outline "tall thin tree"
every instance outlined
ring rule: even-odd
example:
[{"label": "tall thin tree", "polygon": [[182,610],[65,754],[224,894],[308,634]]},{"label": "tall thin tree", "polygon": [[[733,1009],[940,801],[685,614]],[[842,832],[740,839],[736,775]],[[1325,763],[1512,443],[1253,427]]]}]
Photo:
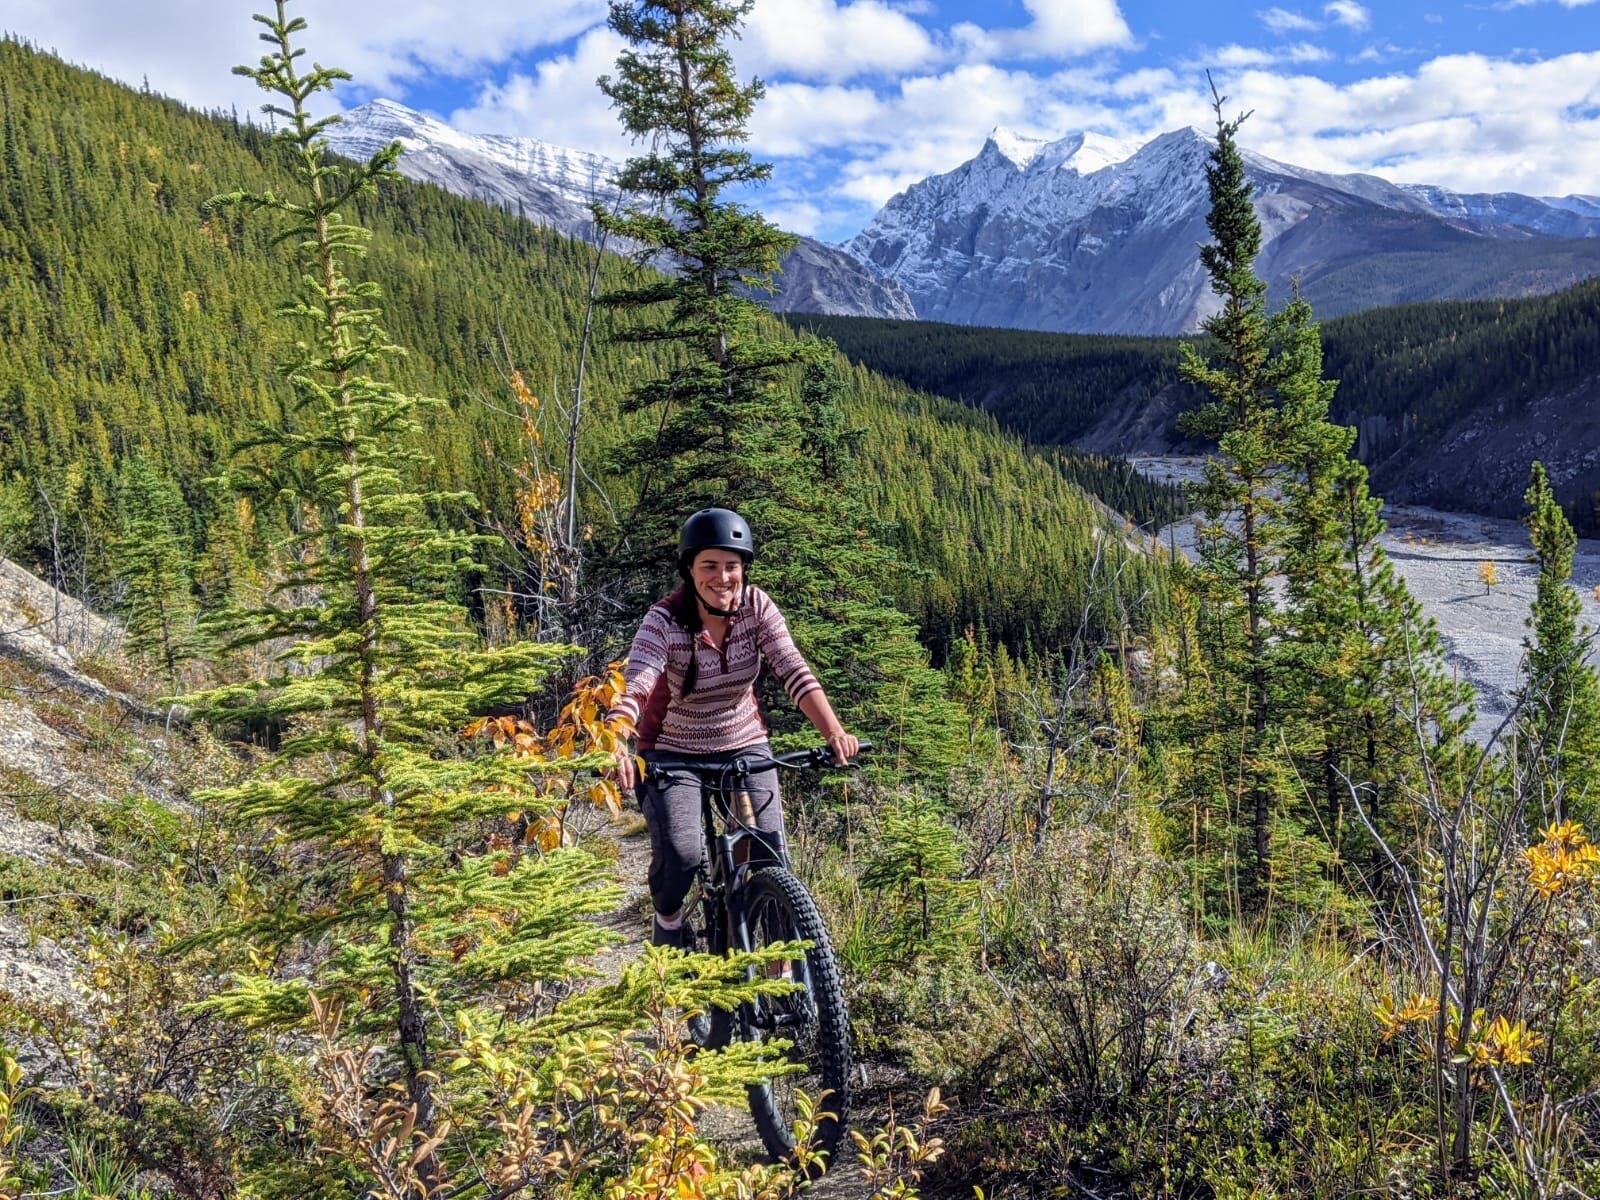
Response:
[{"label": "tall thin tree", "polygon": [[233,192],[212,202],[274,215],[297,256],[298,287],[280,311],[301,334],[282,369],[296,396],[291,427],[262,428],[244,448],[263,451],[298,528],[286,558],[298,565],[263,608],[226,617],[236,645],[266,645],[278,653],[268,677],[215,690],[195,700],[202,716],[287,731],[268,772],[216,795],[275,828],[299,863],[317,863],[315,872],[290,866],[274,891],[277,903],[230,933],[293,952],[296,970],[242,979],[214,1006],[257,1023],[310,1020],[310,991],[362,1013],[349,1027],[385,1047],[414,1114],[419,1176],[425,1192],[439,1179],[436,1039],[452,1015],[508,981],[551,970],[603,940],[580,921],[549,919],[606,903],[585,893],[601,868],[581,853],[517,857],[466,836],[475,823],[505,812],[509,802],[539,804],[526,787],[529,765],[501,755],[464,756],[455,734],[475,712],[522,702],[563,658],[564,648],[531,642],[486,649],[458,599],[460,575],[474,567],[472,538],[443,530],[435,514],[467,502],[463,495],[421,492],[412,484],[425,458],[418,446],[418,412],[435,402],[402,391],[385,379],[384,364],[398,353],[381,325],[378,288],[348,273],[363,252],[368,232],[340,215],[394,174],[397,142],[357,166],[329,161],[321,133],[338,117],[313,118],[307,103],[348,75],[319,65],[302,74],[293,37],[307,26],[278,0],[274,16],[256,16],[270,50],[256,66],[236,69],[281,100],[268,105],[299,187],[261,193]]},{"label": "tall thin tree", "polygon": [[1225,99],[1212,87],[1217,139],[1205,169],[1211,205],[1206,223],[1214,241],[1200,248],[1200,259],[1223,306],[1202,325],[1217,347],[1214,363],[1187,342],[1182,349],[1181,376],[1209,392],[1210,399],[1184,416],[1185,431],[1218,445],[1218,454],[1207,460],[1196,495],[1205,516],[1197,578],[1203,598],[1206,640],[1227,684],[1238,690],[1222,699],[1218,712],[1242,713],[1243,725],[1235,758],[1239,765],[1231,788],[1244,802],[1251,833],[1249,855],[1251,880],[1258,889],[1265,886],[1269,863],[1273,797],[1270,675],[1275,609],[1272,590],[1287,533],[1282,500],[1283,485],[1288,477],[1290,437],[1275,391],[1281,372],[1272,355],[1282,322],[1268,316],[1265,284],[1254,272],[1263,234],[1252,204],[1253,188],[1235,137],[1248,112],[1231,121],[1222,116]]},{"label": "tall thin tree", "polygon": [[665,373],[634,388],[624,408],[652,412],[651,428],[622,447],[618,459],[639,480],[637,503],[626,534],[637,548],[627,557],[665,572],[675,524],[685,513],[713,504],[737,505],[771,494],[767,481],[797,444],[799,411],[791,388],[782,386],[784,370],[803,355],[798,341],[777,336],[748,291],[766,286],[795,239],[729,197],[729,191],[766,181],[772,171],[743,148],[748,120],[764,90],[760,81],[738,82],[729,48],[753,0],[618,0],[610,9],[610,27],[629,43],[617,61],[617,73],[599,80],[629,135],[651,139],[651,150],[628,161],[616,181],[631,202],[618,213],[595,212],[603,228],[644,248],[666,272],[606,297],[618,308],[658,313],[620,336],[644,344],[676,344],[686,352]]},{"label": "tall thin tree", "polygon": [[1595,799],[1600,792],[1600,680],[1589,658],[1594,632],[1580,623],[1581,601],[1570,583],[1576,544],[1574,529],[1556,499],[1544,465],[1534,461],[1525,500],[1529,510],[1526,521],[1539,569],[1535,597],[1527,622],[1527,676],[1522,698],[1521,734],[1540,773],[1551,819],[1577,816],[1592,820],[1600,811]]}]

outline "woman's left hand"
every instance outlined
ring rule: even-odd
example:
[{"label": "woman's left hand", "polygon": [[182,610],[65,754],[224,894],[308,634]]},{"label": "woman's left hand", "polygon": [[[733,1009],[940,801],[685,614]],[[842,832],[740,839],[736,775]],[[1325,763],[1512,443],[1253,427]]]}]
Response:
[{"label": "woman's left hand", "polygon": [[853,760],[859,752],[860,744],[856,737],[841,729],[836,733],[826,736],[826,742],[831,755],[836,764],[843,765]]}]

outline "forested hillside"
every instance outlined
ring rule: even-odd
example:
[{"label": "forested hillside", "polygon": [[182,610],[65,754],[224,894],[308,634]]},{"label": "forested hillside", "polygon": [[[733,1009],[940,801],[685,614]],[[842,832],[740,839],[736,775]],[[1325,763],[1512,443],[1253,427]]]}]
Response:
[{"label": "forested hillside", "polygon": [[[207,212],[208,197],[237,187],[264,188],[283,165],[265,130],[136,92],[9,40],[0,45],[0,425],[0,542],[105,605],[114,602],[113,567],[124,464],[138,456],[180,488],[191,547],[203,563],[239,520],[206,486],[232,444],[256,422],[293,425],[288,391],[271,366],[282,341],[270,318],[290,268],[269,227],[239,211]],[[877,514],[913,568],[900,574],[901,599],[937,645],[975,621],[1014,641],[1047,644],[1077,625],[1094,528],[1116,526],[1075,485],[1080,482],[1125,499],[1144,521],[1171,505],[1170,493],[1125,493],[1123,467],[1088,457],[1031,451],[989,418],[859,370],[852,374],[846,415],[864,430],[862,455]],[[352,211],[375,232],[365,264],[388,298],[391,333],[409,351],[395,381],[448,402],[424,415],[428,487],[472,492],[490,511],[510,512],[524,433],[506,377],[516,366],[551,414],[573,385],[593,251],[487,206],[398,180]],[[621,553],[636,480],[612,450],[640,425],[617,407],[628,381],[668,364],[667,351],[616,343],[617,318],[601,310],[588,363],[582,457],[606,497],[590,492],[584,507],[596,544]],[[1159,597],[1160,584],[1136,561],[1124,573],[1128,597]],[[618,287],[633,269],[608,257],[599,276],[601,290]]]},{"label": "forested hillside", "polygon": [[[1598,529],[1594,496],[1600,489],[1600,465],[1582,445],[1600,362],[1600,280],[1592,280],[1558,294],[1518,300],[1443,301],[1372,310],[1329,320],[1322,327],[1328,375],[1340,382],[1331,408],[1340,421],[1359,427],[1358,452],[1378,483],[1397,497],[1504,516],[1520,513],[1520,484],[1506,486],[1505,472],[1521,480],[1530,458],[1578,451],[1553,471],[1559,497],[1586,529]],[[833,338],[852,360],[935,393],[981,406],[1038,442],[1072,444],[1109,419],[1139,427],[1126,410],[1151,409],[1160,419],[1143,430],[1173,440],[1172,415],[1193,403],[1198,394],[1179,383],[1177,339],[1095,337],[809,316],[795,321]],[[1450,465],[1453,431],[1495,454],[1493,461]]]},{"label": "forested hillside", "polygon": [[[328,161],[321,117],[341,80],[287,0],[274,0],[253,79],[282,103],[272,140],[0,43],[0,519],[0,536],[51,579],[0,562],[0,1198],[95,1200],[680,1200],[1087,1196],[1099,1200],[1555,1200],[1600,1194],[1600,848],[1600,682],[1574,581],[1577,541],[1543,465],[1520,480],[1527,541],[1478,569],[1486,595],[1516,557],[1526,668],[1496,740],[1474,741],[1475,694],[1393,560],[1389,537],[1309,303],[1271,303],[1246,165],[1221,96],[1203,174],[1213,240],[1198,257],[1219,304],[1198,347],[901,330],[901,370],[938,366],[985,395],[1011,372],[1048,405],[1054,376],[1085,369],[1057,438],[1107,419],[1153,361],[1161,397],[1192,396],[1179,436],[1204,449],[1193,559],[1170,560],[1070,480],[1116,481],[1118,465],[1031,449],[992,414],[911,389],[766,316],[746,290],[793,242],[741,198],[768,175],[744,137],[762,87],[737,75],[731,49],[750,6],[721,0],[617,0],[607,22],[623,49],[600,87],[642,146],[620,182],[633,199],[596,221],[675,267],[637,273],[491,210],[397,180],[394,144],[357,163]],[[575,457],[566,459],[570,397],[595,261],[601,295]],[[1376,356],[1399,365],[1426,330],[1425,366],[1448,356],[1436,309]],[[676,571],[694,588],[642,618]]]},{"label": "forested hillside", "polygon": [[1060,334],[958,325],[795,314],[788,318],[793,324],[833,339],[848,358],[920,389],[978,406],[1038,443],[1068,445],[1088,431],[1112,408],[1141,404],[1179,382],[1178,339],[1113,335]]}]

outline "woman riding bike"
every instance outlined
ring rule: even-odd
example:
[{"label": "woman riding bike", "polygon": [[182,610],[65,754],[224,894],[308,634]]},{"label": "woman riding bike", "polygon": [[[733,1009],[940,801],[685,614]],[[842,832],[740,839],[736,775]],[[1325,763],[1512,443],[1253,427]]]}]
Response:
[{"label": "woman riding bike", "polygon": [[[617,753],[617,777],[624,790],[636,789],[650,834],[652,856],[647,878],[655,910],[654,943],[682,946],[692,945],[684,903],[703,859],[702,792],[717,767],[749,754],[768,755],[767,732],[753,689],[763,663],[824,738],[836,764],[852,760],[861,746],[836,717],[824,692],[790,636],[784,618],[772,598],[746,580],[755,547],[748,523],[731,509],[711,508],[694,513],[681,526],[677,559],[682,585],[649,609],[632,642],[625,672],[625,694],[606,717],[636,731],[636,749],[648,768],[653,758],[703,763],[708,771],[637,779],[632,749],[624,745]],[[750,793],[761,798],[751,823],[781,846],[785,831],[776,769],[752,775]]]}]

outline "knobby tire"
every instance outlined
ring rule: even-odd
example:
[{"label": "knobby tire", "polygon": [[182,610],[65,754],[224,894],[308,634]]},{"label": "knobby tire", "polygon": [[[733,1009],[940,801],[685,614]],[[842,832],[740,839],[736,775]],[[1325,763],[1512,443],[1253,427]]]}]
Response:
[{"label": "knobby tire", "polygon": [[807,1067],[806,1074],[785,1076],[748,1089],[749,1107],[765,1147],[775,1160],[789,1160],[795,1151],[793,1089],[803,1087],[816,1103],[819,1114],[811,1147],[826,1153],[826,1162],[831,1164],[847,1124],[851,1095],[851,1058],[848,1022],[841,975],[824,922],[810,894],[791,872],[780,866],[766,866],[750,875],[746,888],[746,910],[753,949],[780,941],[805,941],[812,944],[805,954],[809,988],[789,996],[762,1000],[760,1004],[783,1006],[810,1016],[800,1027],[784,1027],[771,1034],[794,1042],[790,1056]]}]

